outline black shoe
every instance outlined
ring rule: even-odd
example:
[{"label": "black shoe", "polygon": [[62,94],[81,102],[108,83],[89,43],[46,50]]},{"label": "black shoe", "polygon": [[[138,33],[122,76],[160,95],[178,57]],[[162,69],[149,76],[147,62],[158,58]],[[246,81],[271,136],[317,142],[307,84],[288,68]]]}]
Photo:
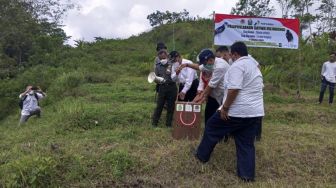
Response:
[{"label": "black shoe", "polygon": [[256,181],[252,178],[244,177],[240,177],[241,180],[246,183],[250,183]]},{"label": "black shoe", "polygon": [[257,135],[256,137],[256,141],[260,141],[261,139],[261,135]]},{"label": "black shoe", "polygon": [[196,160],[204,164],[205,163],[208,161],[203,160],[198,157],[197,150],[192,147],[191,149],[191,153],[195,158]]},{"label": "black shoe", "polygon": [[225,135],[223,139],[223,142],[226,143],[228,142],[229,136],[227,135]]}]

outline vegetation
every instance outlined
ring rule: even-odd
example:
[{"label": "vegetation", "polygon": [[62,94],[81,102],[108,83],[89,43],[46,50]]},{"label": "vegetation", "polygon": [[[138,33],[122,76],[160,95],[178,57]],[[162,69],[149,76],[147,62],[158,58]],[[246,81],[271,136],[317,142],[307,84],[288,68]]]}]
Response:
[{"label": "vegetation", "polygon": [[[75,48],[64,46],[61,41],[65,38],[41,32],[39,35],[31,32],[32,37],[22,38],[31,40],[32,46],[25,48],[27,56],[21,65],[17,64],[18,56],[16,50],[12,57],[2,48],[0,60],[2,66],[7,67],[8,75],[1,77],[0,84],[0,120],[0,187],[235,187],[336,187],[336,173],[335,106],[316,105],[320,81],[320,67],[328,57],[328,53],[335,50],[335,44],[326,33],[316,36],[313,41],[300,40],[300,50],[260,49],[249,49],[251,54],[261,62],[265,83],[265,95],[266,115],[264,120],[262,141],[256,143],[257,159],[256,182],[252,184],[242,183],[235,175],[235,149],[233,139],[226,143],[220,143],[216,148],[209,163],[205,165],[198,163],[190,154],[190,148],[196,147],[199,141],[174,141],[171,136],[171,129],[164,128],[163,122],[158,129],[151,128],[150,123],[154,105],[154,85],[147,84],[146,77],[153,67],[156,42],[165,41],[170,51],[173,49],[172,35],[173,25],[165,24],[150,31],[124,40],[105,39],[94,42],[82,42]],[[212,39],[213,24],[211,20],[202,19],[195,21],[191,20],[175,24],[176,49],[186,58],[195,60],[196,54],[203,48],[212,46]],[[27,85],[32,83],[40,86],[47,91],[48,96],[41,104],[43,110],[42,119],[32,118],[23,126],[18,126],[18,95]],[[2,47],[9,43],[1,39]],[[297,96],[299,86],[301,94]],[[36,24],[41,28],[39,20]]]}]

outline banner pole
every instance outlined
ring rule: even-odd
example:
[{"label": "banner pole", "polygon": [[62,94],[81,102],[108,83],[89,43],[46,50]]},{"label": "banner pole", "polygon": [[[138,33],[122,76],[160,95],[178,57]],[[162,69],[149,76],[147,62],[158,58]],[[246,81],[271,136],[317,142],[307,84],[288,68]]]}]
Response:
[{"label": "banner pole", "polygon": [[[297,98],[301,98],[301,76],[302,75],[298,74],[298,85]],[[299,67],[300,71],[302,67],[302,54],[300,46],[299,47]]]}]

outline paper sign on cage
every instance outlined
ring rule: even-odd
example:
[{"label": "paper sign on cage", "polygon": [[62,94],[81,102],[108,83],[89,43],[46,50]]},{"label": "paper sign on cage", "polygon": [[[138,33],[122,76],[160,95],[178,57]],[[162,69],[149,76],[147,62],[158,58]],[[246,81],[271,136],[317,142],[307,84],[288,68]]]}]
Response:
[{"label": "paper sign on cage", "polygon": [[201,124],[201,105],[199,104],[194,103],[190,102],[185,102],[177,101],[175,105],[174,121],[173,128],[173,132],[172,134],[173,138],[178,139],[185,139],[194,140],[199,138],[201,129],[200,130]]}]

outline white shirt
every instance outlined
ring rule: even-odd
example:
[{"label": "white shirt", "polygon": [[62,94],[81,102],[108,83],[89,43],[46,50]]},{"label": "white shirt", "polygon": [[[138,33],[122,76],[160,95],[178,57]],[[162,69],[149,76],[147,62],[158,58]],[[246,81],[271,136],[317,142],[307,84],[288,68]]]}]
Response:
[{"label": "white shirt", "polygon": [[[36,93],[36,94],[38,98],[37,100],[34,94],[30,95],[31,94],[26,94],[26,98],[23,102],[23,107],[21,113],[21,115],[30,115],[30,113],[38,109],[39,108],[38,105],[38,100],[39,100],[45,97],[42,94],[38,93]],[[21,94],[19,97],[21,98]]]},{"label": "white shirt", "polygon": [[[262,75],[254,60],[247,56],[243,56],[234,62],[229,69],[225,76],[225,91],[223,101],[224,105],[226,98],[228,89],[238,89],[239,91],[237,97],[229,108],[228,115],[232,117],[248,118],[249,117],[260,117],[265,115],[264,111],[263,96],[263,80]],[[223,105],[222,105],[220,108],[221,109]]]},{"label": "white shirt", "polygon": [[[216,57],[215,59],[213,71],[212,76],[208,84],[209,87],[212,88],[210,95],[212,97],[219,103],[217,104],[221,104],[224,94],[224,78],[226,73],[230,66],[224,59],[218,58]],[[206,71],[206,69],[203,64],[202,66],[199,66],[200,71]]]},{"label": "white shirt", "polygon": [[321,75],[325,77],[326,80],[332,83],[336,83],[336,62],[332,63],[329,61],[328,61],[324,63],[322,67],[321,74]]},{"label": "white shirt", "polygon": [[[172,68],[172,72],[171,77],[173,81],[178,82],[182,84],[184,84],[184,86],[181,92],[186,94],[191,87],[192,83],[196,78],[197,80],[197,74],[196,70],[193,69],[188,67],[183,68],[177,76],[175,70],[181,65],[177,62],[173,64]],[[180,64],[192,64],[192,61],[186,59],[182,59],[182,63]]]}]

